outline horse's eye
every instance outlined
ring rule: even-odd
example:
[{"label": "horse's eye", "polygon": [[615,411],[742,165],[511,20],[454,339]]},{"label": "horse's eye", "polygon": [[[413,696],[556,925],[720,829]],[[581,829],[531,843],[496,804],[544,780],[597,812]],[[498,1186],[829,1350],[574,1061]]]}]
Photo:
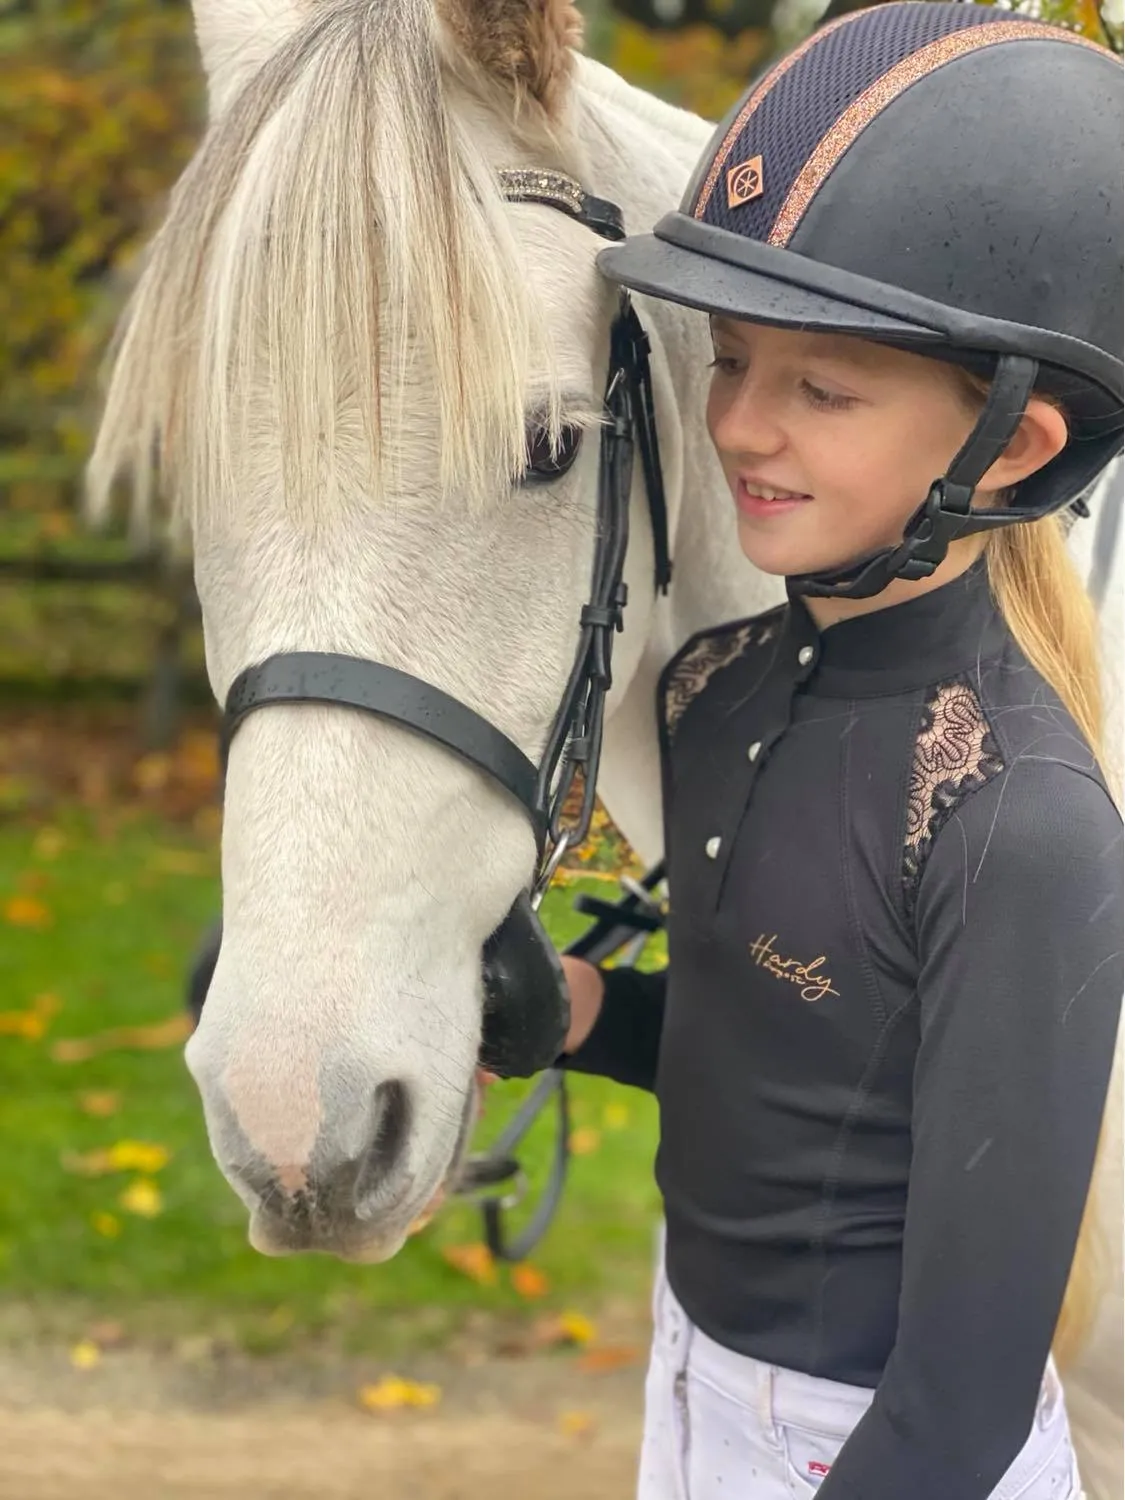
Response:
[{"label": "horse's eye", "polygon": [[549,482],[563,476],[572,466],[581,447],[582,429],[575,425],[564,425],[559,431],[557,444],[553,450],[549,431],[541,425],[536,425],[527,432],[527,456],[523,483],[531,484]]}]

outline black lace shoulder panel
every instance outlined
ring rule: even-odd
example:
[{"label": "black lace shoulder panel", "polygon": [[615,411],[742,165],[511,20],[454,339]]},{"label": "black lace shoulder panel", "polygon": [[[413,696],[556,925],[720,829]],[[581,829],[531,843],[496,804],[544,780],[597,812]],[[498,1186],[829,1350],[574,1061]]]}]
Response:
[{"label": "black lace shoulder panel", "polygon": [[667,669],[663,681],[662,709],[666,735],[671,738],[680,719],[692,700],[700,694],[714,674],[748,652],[766,645],[779,635],[784,609],[766,615],[702,634],[689,643]]},{"label": "black lace shoulder panel", "polygon": [[1004,762],[979,697],[966,680],[956,679],[935,686],[925,703],[915,743],[908,790],[903,861],[903,891],[906,913],[912,916],[925,863],[937,834],[965,799],[1004,770]]}]

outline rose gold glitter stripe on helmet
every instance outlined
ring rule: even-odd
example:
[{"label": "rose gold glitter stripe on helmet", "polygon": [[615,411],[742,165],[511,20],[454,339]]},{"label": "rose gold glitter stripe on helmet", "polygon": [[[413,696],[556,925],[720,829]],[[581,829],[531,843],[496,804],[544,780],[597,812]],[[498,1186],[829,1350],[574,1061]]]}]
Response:
[{"label": "rose gold glitter stripe on helmet", "polygon": [[894,66],[852,102],[822,138],[795,179],[768,237],[770,246],[786,247],[812,200],[843,155],[872,120],[912,84],[947,63],[983,47],[1019,40],[1063,41],[1078,44],[1112,56],[1106,49],[1080,35],[1027,21],[996,22],[961,30],[923,47]]},{"label": "rose gold glitter stripe on helmet", "polygon": [[802,44],[789,54],[768,73],[751,95],[731,125],[715,157],[699,194],[693,213],[693,218],[702,219],[713,191],[725,167],[732,148],[745,125],[780,79],[799,61],[804,54],[842,25],[855,20],[873,7],[869,7],[837,18],[809,36]]}]

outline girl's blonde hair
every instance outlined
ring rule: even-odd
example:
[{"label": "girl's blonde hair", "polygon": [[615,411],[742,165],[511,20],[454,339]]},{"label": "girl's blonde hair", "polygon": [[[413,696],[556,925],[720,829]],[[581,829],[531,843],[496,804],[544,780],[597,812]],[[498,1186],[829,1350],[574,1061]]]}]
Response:
[{"label": "girl's blonde hair", "polygon": [[[1065,544],[1063,529],[1058,517],[1050,516],[1041,520],[1000,528],[992,534],[984,552],[993,597],[1014,639],[1033,668],[1051,685],[1097,758],[1102,759],[1103,711],[1096,613]],[[1098,1223],[1095,1186],[1089,1192],[1067,1288],[1052,1345],[1056,1361],[1062,1368],[1077,1356],[1092,1323],[1100,1291],[1105,1283],[1107,1255]],[[1102,1158],[1104,1126],[1092,1180],[1096,1179]]]},{"label": "girl's blonde hair", "polygon": [[[1066,546],[1062,520],[1056,515],[994,530],[984,550],[991,592],[1005,623],[1028,662],[1053,689],[1079,729],[1107,778],[1103,742],[1104,729],[1102,684],[1096,612]],[[1076,1358],[1089,1331],[1108,1269],[1107,1247],[1099,1229],[1095,1185],[1102,1159],[1105,1132],[1103,1127],[1070,1276],[1053,1341],[1055,1360],[1061,1368]],[[968,372],[958,371],[970,388],[977,411],[989,386]]]}]

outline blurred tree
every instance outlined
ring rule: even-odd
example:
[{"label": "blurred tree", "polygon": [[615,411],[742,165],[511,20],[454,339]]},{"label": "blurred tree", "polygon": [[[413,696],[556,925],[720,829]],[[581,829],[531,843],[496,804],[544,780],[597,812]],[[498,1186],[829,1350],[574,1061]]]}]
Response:
[{"label": "blurred tree", "polygon": [[[1113,0],[1107,5],[1100,7],[1096,0],[1023,0],[1017,4],[1009,0],[980,0],[980,3],[997,3],[1000,8],[1014,10],[1078,32],[1120,52],[1121,48],[1119,5]],[[830,0],[821,18],[822,22],[867,6],[872,0]],[[1118,16],[1116,29],[1113,23],[1114,13]]]},{"label": "blurred tree", "polygon": [[615,10],[623,17],[654,31],[684,30],[700,26],[709,26],[726,38],[737,38],[748,30],[769,30],[775,0],[615,0]]},{"label": "blurred tree", "polygon": [[[59,494],[67,493],[84,455],[94,372],[120,300],[125,271],[159,214],[164,193],[180,172],[200,131],[204,101],[188,0],[0,0],[0,327],[0,492],[11,506],[41,510],[57,528]],[[579,0],[588,16],[589,49],[634,82],[711,118],[723,114],[754,73],[810,29],[826,6],[831,15],[870,0]],[[1026,0],[1023,7],[1101,39],[1120,34],[1121,0],[1109,0],[1100,14],[1096,0]]]},{"label": "blurred tree", "polygon": [[[758,71],[825,21],[885,0],[610,0],[618,23],[609,27],[606,60],[622,74],[676,103],[713,118],[723,115]],[[1066,26],[1121,52],[1121,0],[1037,0],[982,0]]]},{"label": "blurred tree", "polygon": [[117,302],[115,280],[150,230],[162,194],[182,169],[197,133],[203,103],[187,0],[10,0],[0,5],[0,319],[5,336],[0,348],[0,484],[15,507],[50,503],[80,465],[87,436],[83,413]]}]

